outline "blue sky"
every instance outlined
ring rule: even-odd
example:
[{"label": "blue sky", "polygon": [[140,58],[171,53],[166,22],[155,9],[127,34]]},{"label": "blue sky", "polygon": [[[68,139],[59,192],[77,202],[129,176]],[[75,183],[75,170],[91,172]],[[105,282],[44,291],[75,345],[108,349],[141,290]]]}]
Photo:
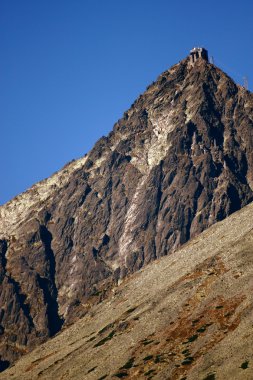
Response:
[{"label": "blue sky", "polygon": [[205,2],[207,1],[120,0],[0,0],[0,116],[1,138],[0,161],[1,182],[0,187],[0,204],[4,203],[36,182],[49,176],[73,158],[77,158],[89,151],[98,138],[108,133],[116,122],[135,99],[160,73],[185,57],[193,46],[205,46],[214,57],[216,64],[233,77],[236,82],[241,83],[244,75],[248,76],[251,91],[253,86],[253,51],[252,47],[253,25],[253,0],[236,1],[232,0]]}]

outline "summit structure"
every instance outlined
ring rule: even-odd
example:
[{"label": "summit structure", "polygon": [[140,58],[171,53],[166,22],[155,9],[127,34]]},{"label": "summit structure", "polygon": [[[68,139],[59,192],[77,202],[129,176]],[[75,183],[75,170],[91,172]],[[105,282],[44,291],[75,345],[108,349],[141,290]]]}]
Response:
[{"label": "summit structure", "polygon": [[190,61],[191,65],[195,65],[194,64],[198,59],[202,59],[208,62],[208,51],[204,48],[198,47],[194,47],[190,52]]},{"label": "summit structure", "polygon": [[0,208],[0,363],[4,369],[21,355],[60,331],[62,327],[74,322],[86,313],[90,308],[108,296],[109,292],[129,275],[163,256],[172,254],[182,245],[209,227],[250,203],[253,197],[253,95],[235,84],[225,73],[209,63],[204,49],[193,54],[198,64],[190,65],[193,56],[188,57],[161,74],[133,104],[115,125],[109,135],[100,139],[86,156],[69,164],[49,178],[37,184]]}]

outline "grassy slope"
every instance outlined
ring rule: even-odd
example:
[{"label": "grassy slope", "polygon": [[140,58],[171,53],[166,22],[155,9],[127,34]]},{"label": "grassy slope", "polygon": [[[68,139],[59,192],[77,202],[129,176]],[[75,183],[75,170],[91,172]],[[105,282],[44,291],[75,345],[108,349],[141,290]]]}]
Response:
[{"label": "grassy slope", "polygon": [[117,378],[136,379],[209,379],[237,379],[249,380],[253,378],[253,324],[252,320],[253,306],[253,204],[250,205],[210,228],[172,255],[158,260],[132,276],[116,288],[109,299],[91,309],[85,317],[57,336],[21,359],[16,365],[0,375],[1,380],[19,379],[92,380]]}]

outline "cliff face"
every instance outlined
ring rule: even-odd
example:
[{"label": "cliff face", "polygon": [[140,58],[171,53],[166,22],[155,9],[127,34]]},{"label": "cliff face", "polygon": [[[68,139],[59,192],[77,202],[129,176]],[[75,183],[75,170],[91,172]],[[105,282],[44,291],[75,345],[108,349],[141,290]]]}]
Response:
[{"label": "cliff face", "polygon": [[191,68],[188,58],[163,73],[131,107],[115,125],[108,137],[101,138],[87,156],[71,163],[50,178],[38,184],[0,208],[0,335],[2,369],[32,347],[58,332],[64,324],[72,322],[84,314],[91,305],[100,301],[111,286],[155,259],[171,253],[181,245],[208,227],[249,203],[253,198],[253,95],[237,85],[218,68],[200,59]]},{"label": "cliff face", "polygon": [[252,344],[253,336],[252,319],[253,307],[253,231],[252,227],[253,211],[253,202],[231,216],[209,228],[179,249],[176,253],[157,260],[132,276],[115,288],[111,296],[91,308],[85,316],[63,331],[22,358],[12,367],[0,375],[0,380],[96,380],[100,379],[157,380],[197,380],[253,380],[253,368]]}]

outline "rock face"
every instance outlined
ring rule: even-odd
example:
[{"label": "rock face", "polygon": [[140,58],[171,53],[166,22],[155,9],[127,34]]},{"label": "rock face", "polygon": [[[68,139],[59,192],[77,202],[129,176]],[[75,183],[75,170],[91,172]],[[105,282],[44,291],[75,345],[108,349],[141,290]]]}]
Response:
[{"label": "rock face", "polygon": [[157,260],[133,275],[115,289],[111,296],[91,308],[85,316],[59,334],[20,359],[16,364],[1,375],[0,380],[96,380],[100,379],[163,380],[171,379],[176,380],[253,380],[253,359],[252,350],[253,330],[252,326],[253,298],[253,202],[229,217],[206,230],[172,255]]},{"label": "rock face", "polygon": [[101,138],[88,155],[65,166],[62,170],[28,190],[0,208],[0,325],[1,365],[3,369],[25,352],[59,331],[63,325],[73,322],[85,313],[91,305],[102,300],[111,286],[155,259],[173,252],[181,245],[208,227],[249,203],[253,198],[253,95],[234,83],[227,75],[201,58],[192,67],[187,58],[161,75],[131,107],[115,125],[108,137]]}]

